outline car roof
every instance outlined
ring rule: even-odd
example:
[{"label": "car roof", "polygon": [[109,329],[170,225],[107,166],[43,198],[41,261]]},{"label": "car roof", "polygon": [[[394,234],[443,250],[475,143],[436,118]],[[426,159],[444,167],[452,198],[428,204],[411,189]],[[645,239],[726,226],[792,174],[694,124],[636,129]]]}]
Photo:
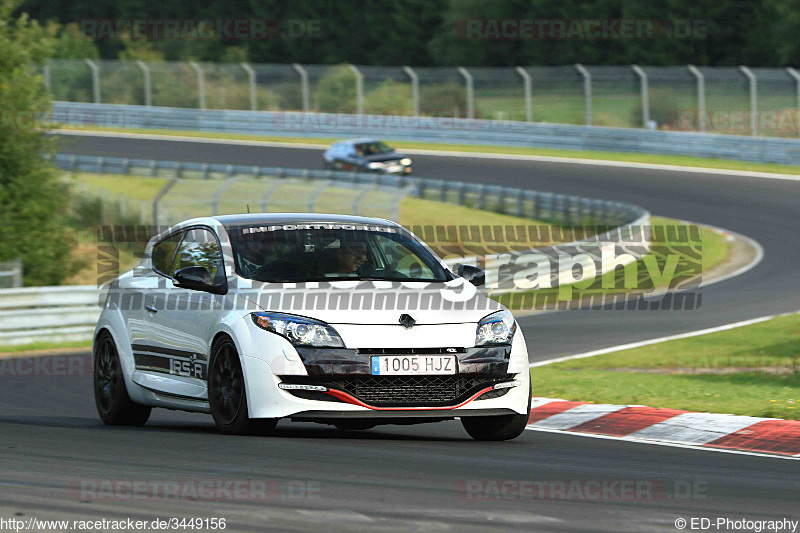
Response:
[{"label": "car roof", "polygon": [[334,214],[306,213],[253,213],[251,214],[240,214],[216,216],[212,217],[226,227],[250,225],[270,224],[274,225],[297,224],[314,224],[327,223],[391,226],[400,226],[395,222],[379,218]]},{"label": "car roof", "polygon": [[370,143],[381,142],[381,140],[376,138],[357,138],[353,139],[348,139],[335,144],[354,144],[352,145],[359,144]]}]

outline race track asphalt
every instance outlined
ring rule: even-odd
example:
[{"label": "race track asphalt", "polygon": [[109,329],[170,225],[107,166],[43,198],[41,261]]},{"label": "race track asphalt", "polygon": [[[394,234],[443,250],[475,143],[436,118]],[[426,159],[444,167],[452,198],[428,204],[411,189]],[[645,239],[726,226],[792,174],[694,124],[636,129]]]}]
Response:
[{"label": "race track asphalt", "polygon": [[[458,422],[346,432],[322,426],[281,422],[275,437],[229,437],[218,434],[208,416],[158,411],[143,429],[103,427],[95,414],[88,368],[77,376],[0,376],[0,518],[61,517],[72,519],[202,517],[226,517],[230,530],[429,531],[488,531],[504,529],[531,531],[675,531],[676,518],[799,519],[800,462],[533,431],[509,443],[480,443],[469,440]],[[644,206],[656,214],[720,226],[754,238],[764,246],[765,257],[757,267],[742,276],[704,288],[701,307],[690,311],[568,311],[524,318],[520,321],[535,360],[706,327],[800,308],[799,262],[800,183],[795,182],[584,165],[415,155],[417,174],[429,177],[481,181],[629,201]],[[314,150],[82,137],[65,142],[61,152],[318,168],[321,152]],[[242,498],[217,501],[91,499],[92,493],[81,493],[81,483],[95,480],[197,481],[246,480],[266,481],[270,488],[267,501]],[[632,497],[620,489],[632,481],[643,490]],[[505,481],[505,492],[491,492],[490,480]],[[609,489],[594,500],[596,485]]]}]

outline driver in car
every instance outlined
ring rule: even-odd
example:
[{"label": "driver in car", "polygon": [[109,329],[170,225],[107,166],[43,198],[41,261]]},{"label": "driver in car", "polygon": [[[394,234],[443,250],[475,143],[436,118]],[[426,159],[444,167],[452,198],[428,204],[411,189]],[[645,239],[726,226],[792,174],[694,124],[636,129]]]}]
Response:
[{"label": "driver in car", "polygon": [[359,242],[343,244],[338,249],[336,254],[337,260],[337,273],[355,273],[360,267],[366,263],[367,257],[365,243]]}]

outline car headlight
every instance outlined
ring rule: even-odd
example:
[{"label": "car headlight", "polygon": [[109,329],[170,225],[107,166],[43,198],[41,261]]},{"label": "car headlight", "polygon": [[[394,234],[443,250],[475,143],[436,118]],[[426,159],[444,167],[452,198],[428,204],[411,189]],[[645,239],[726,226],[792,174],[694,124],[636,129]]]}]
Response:
[{"label": "car headlight", "polygon": [[334,328],[323,322],[303,317],[279,313],[263,312],[251,313],[252,321],[259,327],[287,338],[293,345],[302,346],[325,347],[345,347],[344,342]]},{"label": "car headlight", "polygon": [[368,164],[368,168],[371,169],[380,169],[384,167],[384,164],[380,162],[372,162]]},{"label": "car headlight", "polygon": [[507,344],[511,344],[516,328],[516,323],[513,316],[509,311],[503,310],[484,317],[478,324],[476,336],[476,346]]},{"label": "car headlight", "polygon": [[404,158],[400,160],[400,163],[403,165],[411,165],[412,162],[410,158]]}]

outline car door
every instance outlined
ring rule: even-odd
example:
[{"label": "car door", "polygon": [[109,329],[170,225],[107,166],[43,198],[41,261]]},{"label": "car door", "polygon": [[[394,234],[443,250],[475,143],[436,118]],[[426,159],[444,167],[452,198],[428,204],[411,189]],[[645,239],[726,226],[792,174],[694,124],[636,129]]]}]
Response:
[{"label": "car door", "polygon": [[336,169],[347,170],[354,170],[360,167],[361,160],[357,154],[354,145],[347,144],[339,147],[336,153],[334,166]]},{"label": "car door", "polygon": [[148,332],[146,346],[140,353],[159,363],[152,369],[169,375],[170,379],[157,380],[153,388],[176,395],[197,398],[206,397],[206,384],[211,343],[224,309],[223,296],[174,286],[175,272],[182,268],[197,266],[206,268],[214,280],[224,279],[225,273],[220,245],[216,235],[209,227],[192,227],[185,231],[167,271],[156,274],[170,279],[164,291],[158,291],[146,301],[145,316]]}]

